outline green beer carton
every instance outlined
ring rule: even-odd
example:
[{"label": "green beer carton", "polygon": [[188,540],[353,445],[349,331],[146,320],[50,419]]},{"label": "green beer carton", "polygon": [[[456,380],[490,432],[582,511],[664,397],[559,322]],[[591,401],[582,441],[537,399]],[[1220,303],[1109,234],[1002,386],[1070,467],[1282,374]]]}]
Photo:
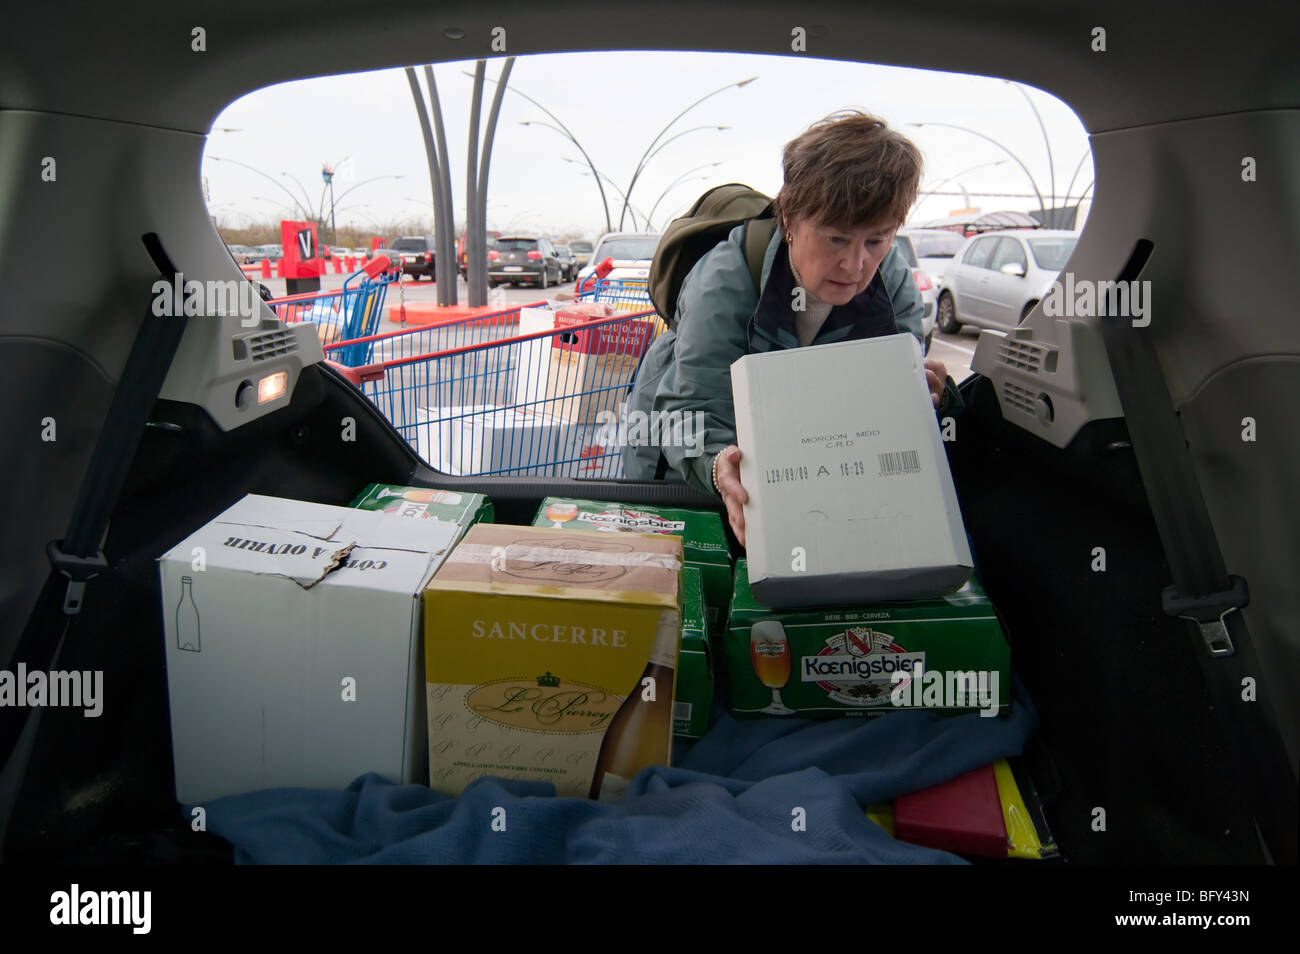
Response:
[{"label": "green beer carton", "polygon": [[974,579],[948,596],[905,602],[883,602],[860,608],[794,609],[774,611],[757,604],[750,590],[747,562],[739,560],[723,649],[730,678],[731,709],[738,716],[778,716],[819,717],[876,715],[902,708],[924,708],[946,716],[974,712],[991,716],[1007,708],[1010,700],[1009,666],[1010,651],[990,601]]},{"label": "green beer carton", "polygon": [[548,497],[543,500],[533,525],[611,532],[678,534],[683,539],[683,563],[700,567],[709,631],[719,632],[724,621],[723,610],[728,604],[731,593],[731,570],[729,548],[720,516],[715,512],[567,498]]},{"label": "green beer carton", "polygon": [[349,505],[353,508],[382,512],[413,519],[455,524],[461,527],[457,539],[471,526],[478,523],[494,523],[494,509],[490,500],[483,494],[395,485],[371,484]]},{"label": "green beer carton", "polygon": [[674,722],[674,736],[680,739],[698,739],[707,733],[714,691],[708,635],[706,628],[701,573],[699,566],[687,565],[682,568],[682,633],[679,651],[673,712]]}]

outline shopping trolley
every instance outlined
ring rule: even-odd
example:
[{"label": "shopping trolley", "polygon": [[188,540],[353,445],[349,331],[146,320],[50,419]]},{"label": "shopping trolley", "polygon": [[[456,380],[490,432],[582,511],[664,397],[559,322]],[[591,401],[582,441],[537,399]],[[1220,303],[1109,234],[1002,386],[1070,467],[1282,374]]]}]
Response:
[{"label": "shopping trolley", "polygon": [[666,326],[655,313],[643,283],[606,282],[572,301],[608,303],[616,313],[612,317],[563,316],[552,316],[556,326],[527,332],[520,328],[534,318],[523,305],[431,326],[327,345],[326,356],[358,346],[369,347],[379,359],[358,368],[339,361],[337,370],[358,386],[424,460],[439,471],[457,476],[488,475],[612,478],[622,477],[622,407],[642,355]]},{"label": "shopping trolley", "polygon": [[292,295],[267,301],[279,318],[287,323],[308,322],[315,324],[323,346],[345,341],[347,347],[331,348],[329,358],[344,366],[360,366],[371,360],[371,346],[368,339],[376,332],[382,316],[388,286],[393,280],[389,259],[381,254],[346,278],[341,289]]}]

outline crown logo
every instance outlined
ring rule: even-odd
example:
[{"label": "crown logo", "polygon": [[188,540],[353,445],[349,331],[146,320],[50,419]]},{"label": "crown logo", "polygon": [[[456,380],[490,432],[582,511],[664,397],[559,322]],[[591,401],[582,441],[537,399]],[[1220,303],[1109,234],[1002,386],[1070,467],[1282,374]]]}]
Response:
[{"label": "crown logo", "polygon": [[551,688],[558,687],[560,683],[559,677],[553,675],[548,671],[542,676],[537,677],[537,682],[539,686],[547,687]]}]

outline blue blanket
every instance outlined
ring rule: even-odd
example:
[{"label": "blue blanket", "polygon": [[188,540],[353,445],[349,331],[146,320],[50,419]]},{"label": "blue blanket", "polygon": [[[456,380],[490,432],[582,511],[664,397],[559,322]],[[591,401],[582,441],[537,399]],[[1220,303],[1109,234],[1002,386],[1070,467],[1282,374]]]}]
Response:
[{"label": "blue blanket", "polygon": [[631,782],[623,802],[611,804],[555,796],[551,784],[480,777],[456,798],[417,785],[396,785],[375,774],[362,775],[344,790],[276,789],[223,798],[206,804],[208,829],[235,845],[237,863],[310,864],[353,862],[413,864],[698,863],[791,864],[826,863],[963,863],[956,855],[895,841],[867,817],[863,807],[942,782],[1002,757],[1019,754],[1035,727],[1036,716],[1024,687],[1013,677],[1013,704],[1009,715],[984,719],[974,713],[953,718],[903,710],[871,719],[807,720],[737,720],[721,711],[705,738],[676,750],[673,767],[646,768]]}]

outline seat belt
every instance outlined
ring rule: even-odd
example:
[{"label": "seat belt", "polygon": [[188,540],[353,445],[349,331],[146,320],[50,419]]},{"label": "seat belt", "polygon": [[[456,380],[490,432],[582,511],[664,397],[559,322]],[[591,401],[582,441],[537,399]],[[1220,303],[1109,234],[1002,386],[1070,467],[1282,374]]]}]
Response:
[{"label": "seat belt", "polygon": [[[1297,811],[1297,781],[1271,705],[1268,684],[1280,681],[1262,670],[1241,610],[1250,602],[1246,580],[1228,573],[1193,465],[1192,457],[1149,335],[1122,318],[1106,316],[1105,298],[1099,297],[1101,331],[1133,448],[1174,584],[1163,589],[1162,602],[1166,614],[1190,621],[1195,634],[1197,656],[1217,710],[1226,718],[1232,753],[1242,763],[1236,777],[1243,779],[1260,838],[1274,864],[1296,863]],[[1139,240],[1118,278],[1120,282],[1136,281],[1155,247],[1148,239]],[[1254,679],[1256,701],[1243,701],[1243,680]],[[1251,758],[1242,760],[1238,745],[1245,747]]]},{"label": "seat belt", "polygon": [[[172,316],[155,316],[152,295],[116,388],[83,480],[65,536],[46,545],[52,570],[31,613],[8,668],[16,674],[18,664],[30,671],[48,671],[73,619],[82,610],[87,583],[109,569],[102,547],[112,510],[125,483],[148,418],[187,325],[182,300],[173,301]],[[0,707],[0,767],[6,764],[22,732],[30,706]],[[172,286],[176,272],[156,233],[147,233],[142,240],[163,280]]]}]

